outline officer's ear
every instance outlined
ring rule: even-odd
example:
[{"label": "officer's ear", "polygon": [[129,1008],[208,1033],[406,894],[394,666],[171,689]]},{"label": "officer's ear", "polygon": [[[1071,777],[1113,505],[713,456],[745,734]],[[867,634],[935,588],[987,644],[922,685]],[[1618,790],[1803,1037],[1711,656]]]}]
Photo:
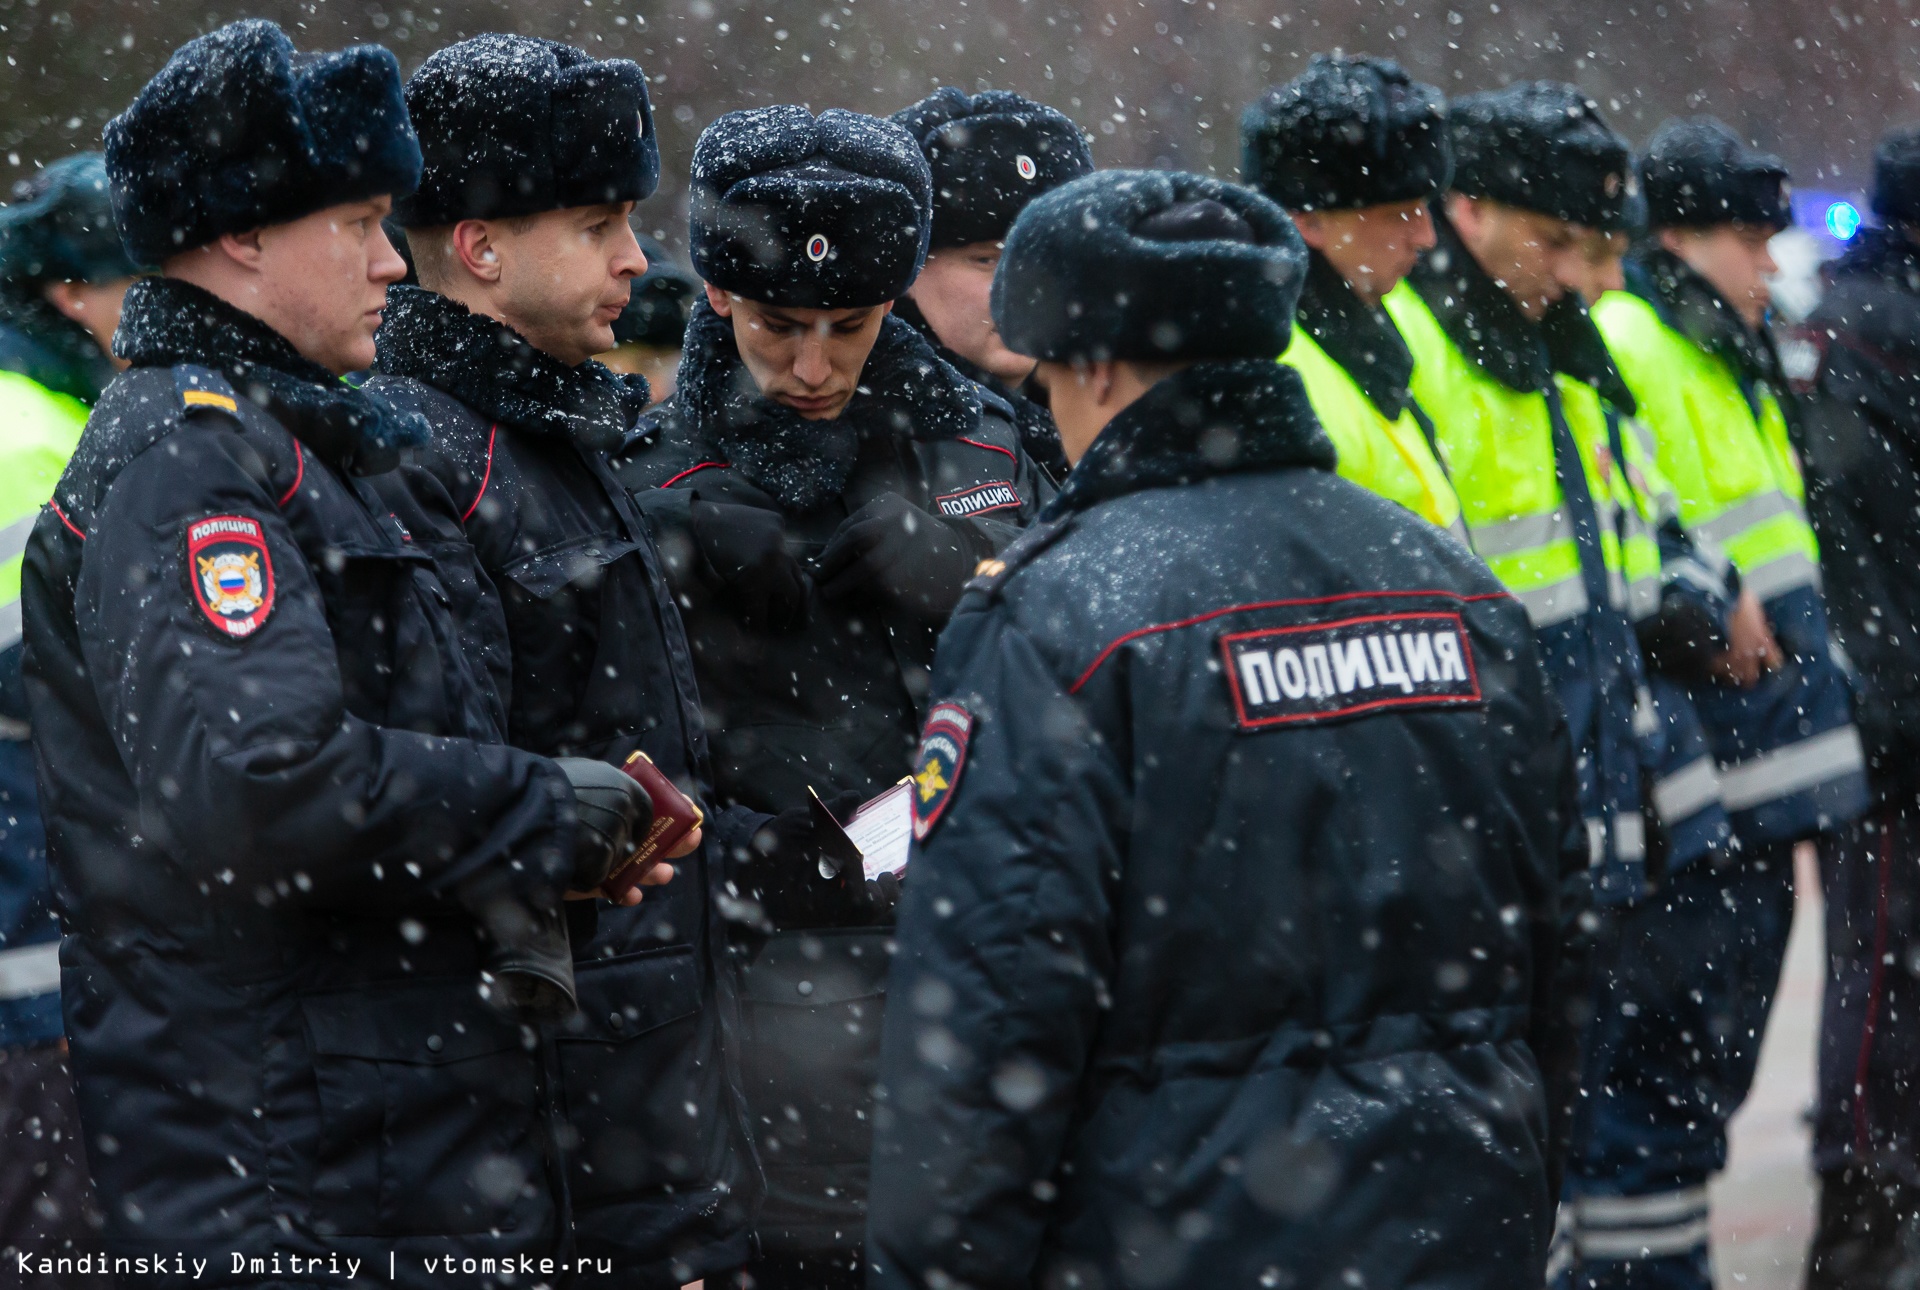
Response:
[{"label": "officer's ear", "polygon": [[452,248],[463,269],[479,281],[490,284],[499,282],[502,274],[499,251],[495,244],[493,227],[488,220],[462,220],[454,226],[451,238]]},{"label": "officer's ear", "polygon": [[264,257],[261,229],[257,228],[242,232],[224,234],[213,244],[229,259],[247,268],[257,270],[261,267]]},{"label": "officer's ear", "polygon": [[725,291],[709,283],[703,284],[707,302],[715,314],[724,318],[730,318],[733,313],[732,297]]}]

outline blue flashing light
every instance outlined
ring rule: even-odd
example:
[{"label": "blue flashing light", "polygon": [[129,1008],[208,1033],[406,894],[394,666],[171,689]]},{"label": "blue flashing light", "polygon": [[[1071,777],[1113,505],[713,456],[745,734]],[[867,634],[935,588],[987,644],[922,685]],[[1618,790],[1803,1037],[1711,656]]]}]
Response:
[{"label": "blue flashing light", "polygon": [[1828,206],[1825,215],[1825,227],[1830,234],[1840,241],[1848,241],[1854,236],[1863,222],[1863,218],[1857,208],[1845,201],[1839,201]]}]

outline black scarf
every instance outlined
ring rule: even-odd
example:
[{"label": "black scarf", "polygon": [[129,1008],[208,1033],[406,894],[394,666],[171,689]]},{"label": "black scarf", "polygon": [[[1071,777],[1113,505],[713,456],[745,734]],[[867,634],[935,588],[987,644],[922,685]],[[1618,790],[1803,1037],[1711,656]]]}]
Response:
[{"label": "black scarf", "polygon": [[397,286],[389,290],[385,320],[376,338],[378,345],[377,370],[387,375],[411,378],[449,394],[487,420],[502,422],[526,433],[560,436],[589,451],[607,451],[618,445],[648,404],[649,392],[644,377],[619,375],[593,360],[571,367],[529,343],[508,325],[472,312],[452,298],[416,287]]},{"label": "black scarf", "polygon": [[1556,371],[1595,387],[1607,401],[1630,415],[1636,406],[1582,300],[1571,291],[1550,306],[1540,324],[1532,321],[1499,283],[1480,265],[1438,206],[1432,211],[1438,245],[1418,262],[1408,280],[1456,346],[1494,379],[1521,393],[1545,392]]},{"label": "black scarf", "polygon": [[1212,476],[1293,467],[1334,470],[1337,455],[1312,408],[1298,372],[1268,358],[1197,362],[1166,377],[1121,412],[1101,431],[1046,511],[1049,519],[1137,490],[1191,484]]},{"label": "black scarf", "polygon": [[1411,402],[1409,384],[1413,368],[1413,356],[1384,309],[1364,303],[1352,290],[1344,276],[1319,251],[1310,251],[1308,267],[1295,320],[1351,378],[1387,420],[1396,421]]},{"label": "black scarf", "polygon": [[1783,399],[1788,389],[1770,331],[1750,329],[1715,287],[1678,257],[1663,249],[1651,249],[1630,266],[1629,289],[1649,302],[1666,323],[1695,344],[1726,362],[1744,384],[1763,383]]},{"label": "black scarf", "polygon": [[93,405],[115,370],[89,330],[63,315],[46,300],[23,289],[0,289],[0,331],[14,333],[11,338],[0,334],[0,370],[15,370],[47,389]]},{"label": "black scarf", "polygon": [[962,375],[1004,400],[1013,411],[1013,422],[1028,456],[1043,468],[1054,481],[1064,479],[1070,468],[1043,391],[1035,390],[1029,381],[1013,387],[942,343],[911,298],[903,297],[895,303],[894,314],[920,332],[937,355]]},{"label": "black scarf", "polygon": [[258,403],[328,463],[361,476],[382,473],[398,465],[401,449],[426,443],[431,429],[421,415],[402,412],[372,393],[349,386],[331,372],[301,356],[285,338],[262,321],[194,285],[175,279],[147,276],[130,287],[114,342],[115,353],[137,368],[193,364],[211,368],[228,378],[240,394]]},{"label": "black scarf", "polygon": [[842,493],[852,473],[863,437],[889,435],[924,441],[951,439],[977,427],[982,407],[970,383],[934,353],[917,331],[898,319],[887,317],[864,366],[856,393],[838,418],[810,421],[784,405],[762,397],[738,354],[732,323],[699,300],[689,323],[674,396],[677,414],[694,438],[794,514],[808,512]]}]

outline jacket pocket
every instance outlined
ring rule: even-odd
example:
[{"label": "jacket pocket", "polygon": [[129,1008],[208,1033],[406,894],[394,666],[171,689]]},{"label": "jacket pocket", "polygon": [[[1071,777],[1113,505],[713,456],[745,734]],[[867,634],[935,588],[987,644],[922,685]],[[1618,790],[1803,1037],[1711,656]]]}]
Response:
[{"label": "jacket pocket", "polygon": [[783,1166],[864,1163],[870,1154],[872,1088],[877,1076],[879,1039],[889,964],[888,930],[852,929],[775,934],[742,975],[742,997],[749,1037],[742,1063],[755,1130],[763,1138],[763,1159],[771,1171]]},{"label": "jacket pocket", "polygon": [[584,588],[597,586],[604,567],[639,549],[637,542],[591,534],[552,545],[507,564],[501,571],[527,594],[542,600],[550,599],[568,584],[579,583]]},{"label": "jacket pocket", "polygon": [[553,1222],[538,1109],[537,1055],[524,1045],[521,1030],[494,1016],[478,998],[471,979],[464,976],[306,996],[301,1001],[319,1097],[320,1134],[313,1186],[315,1223],[328,1234],[401,1236],[537,1231]]},{"label": "jacket pocket", "polygon": [[677,947],[575,965],[580,1011],[557,1037],[563,1115],[571,1128],[570,1173],[573,1199],[580,1207],[668,1188],[683,1189],[720,1177],[728,1142],[728,1097],[713,1020],[701,1017],[700,969],[690,948]]}]

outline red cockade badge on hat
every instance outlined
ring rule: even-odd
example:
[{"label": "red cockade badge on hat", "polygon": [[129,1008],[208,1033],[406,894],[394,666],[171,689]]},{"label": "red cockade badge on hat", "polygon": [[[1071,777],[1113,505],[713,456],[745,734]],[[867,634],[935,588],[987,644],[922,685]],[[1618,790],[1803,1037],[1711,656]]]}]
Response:
[{"label": "red cockade badge on hat", "polygon": [[959,703],[943,702],[933,708],[927,720],[915,761],[911,807],[915,840],[924,840],[937,822],[957,788],[965,762],[973,717]]},{"label": "red cockade badge on hat", "polygon": [[274,605],[275,583],[270,556],[260,522],[251,518],[222,514],[195,521],[187,527],[188,572],[196,601],[207,618],[222,632],[237,639],[252,635],[265,622]]}]

